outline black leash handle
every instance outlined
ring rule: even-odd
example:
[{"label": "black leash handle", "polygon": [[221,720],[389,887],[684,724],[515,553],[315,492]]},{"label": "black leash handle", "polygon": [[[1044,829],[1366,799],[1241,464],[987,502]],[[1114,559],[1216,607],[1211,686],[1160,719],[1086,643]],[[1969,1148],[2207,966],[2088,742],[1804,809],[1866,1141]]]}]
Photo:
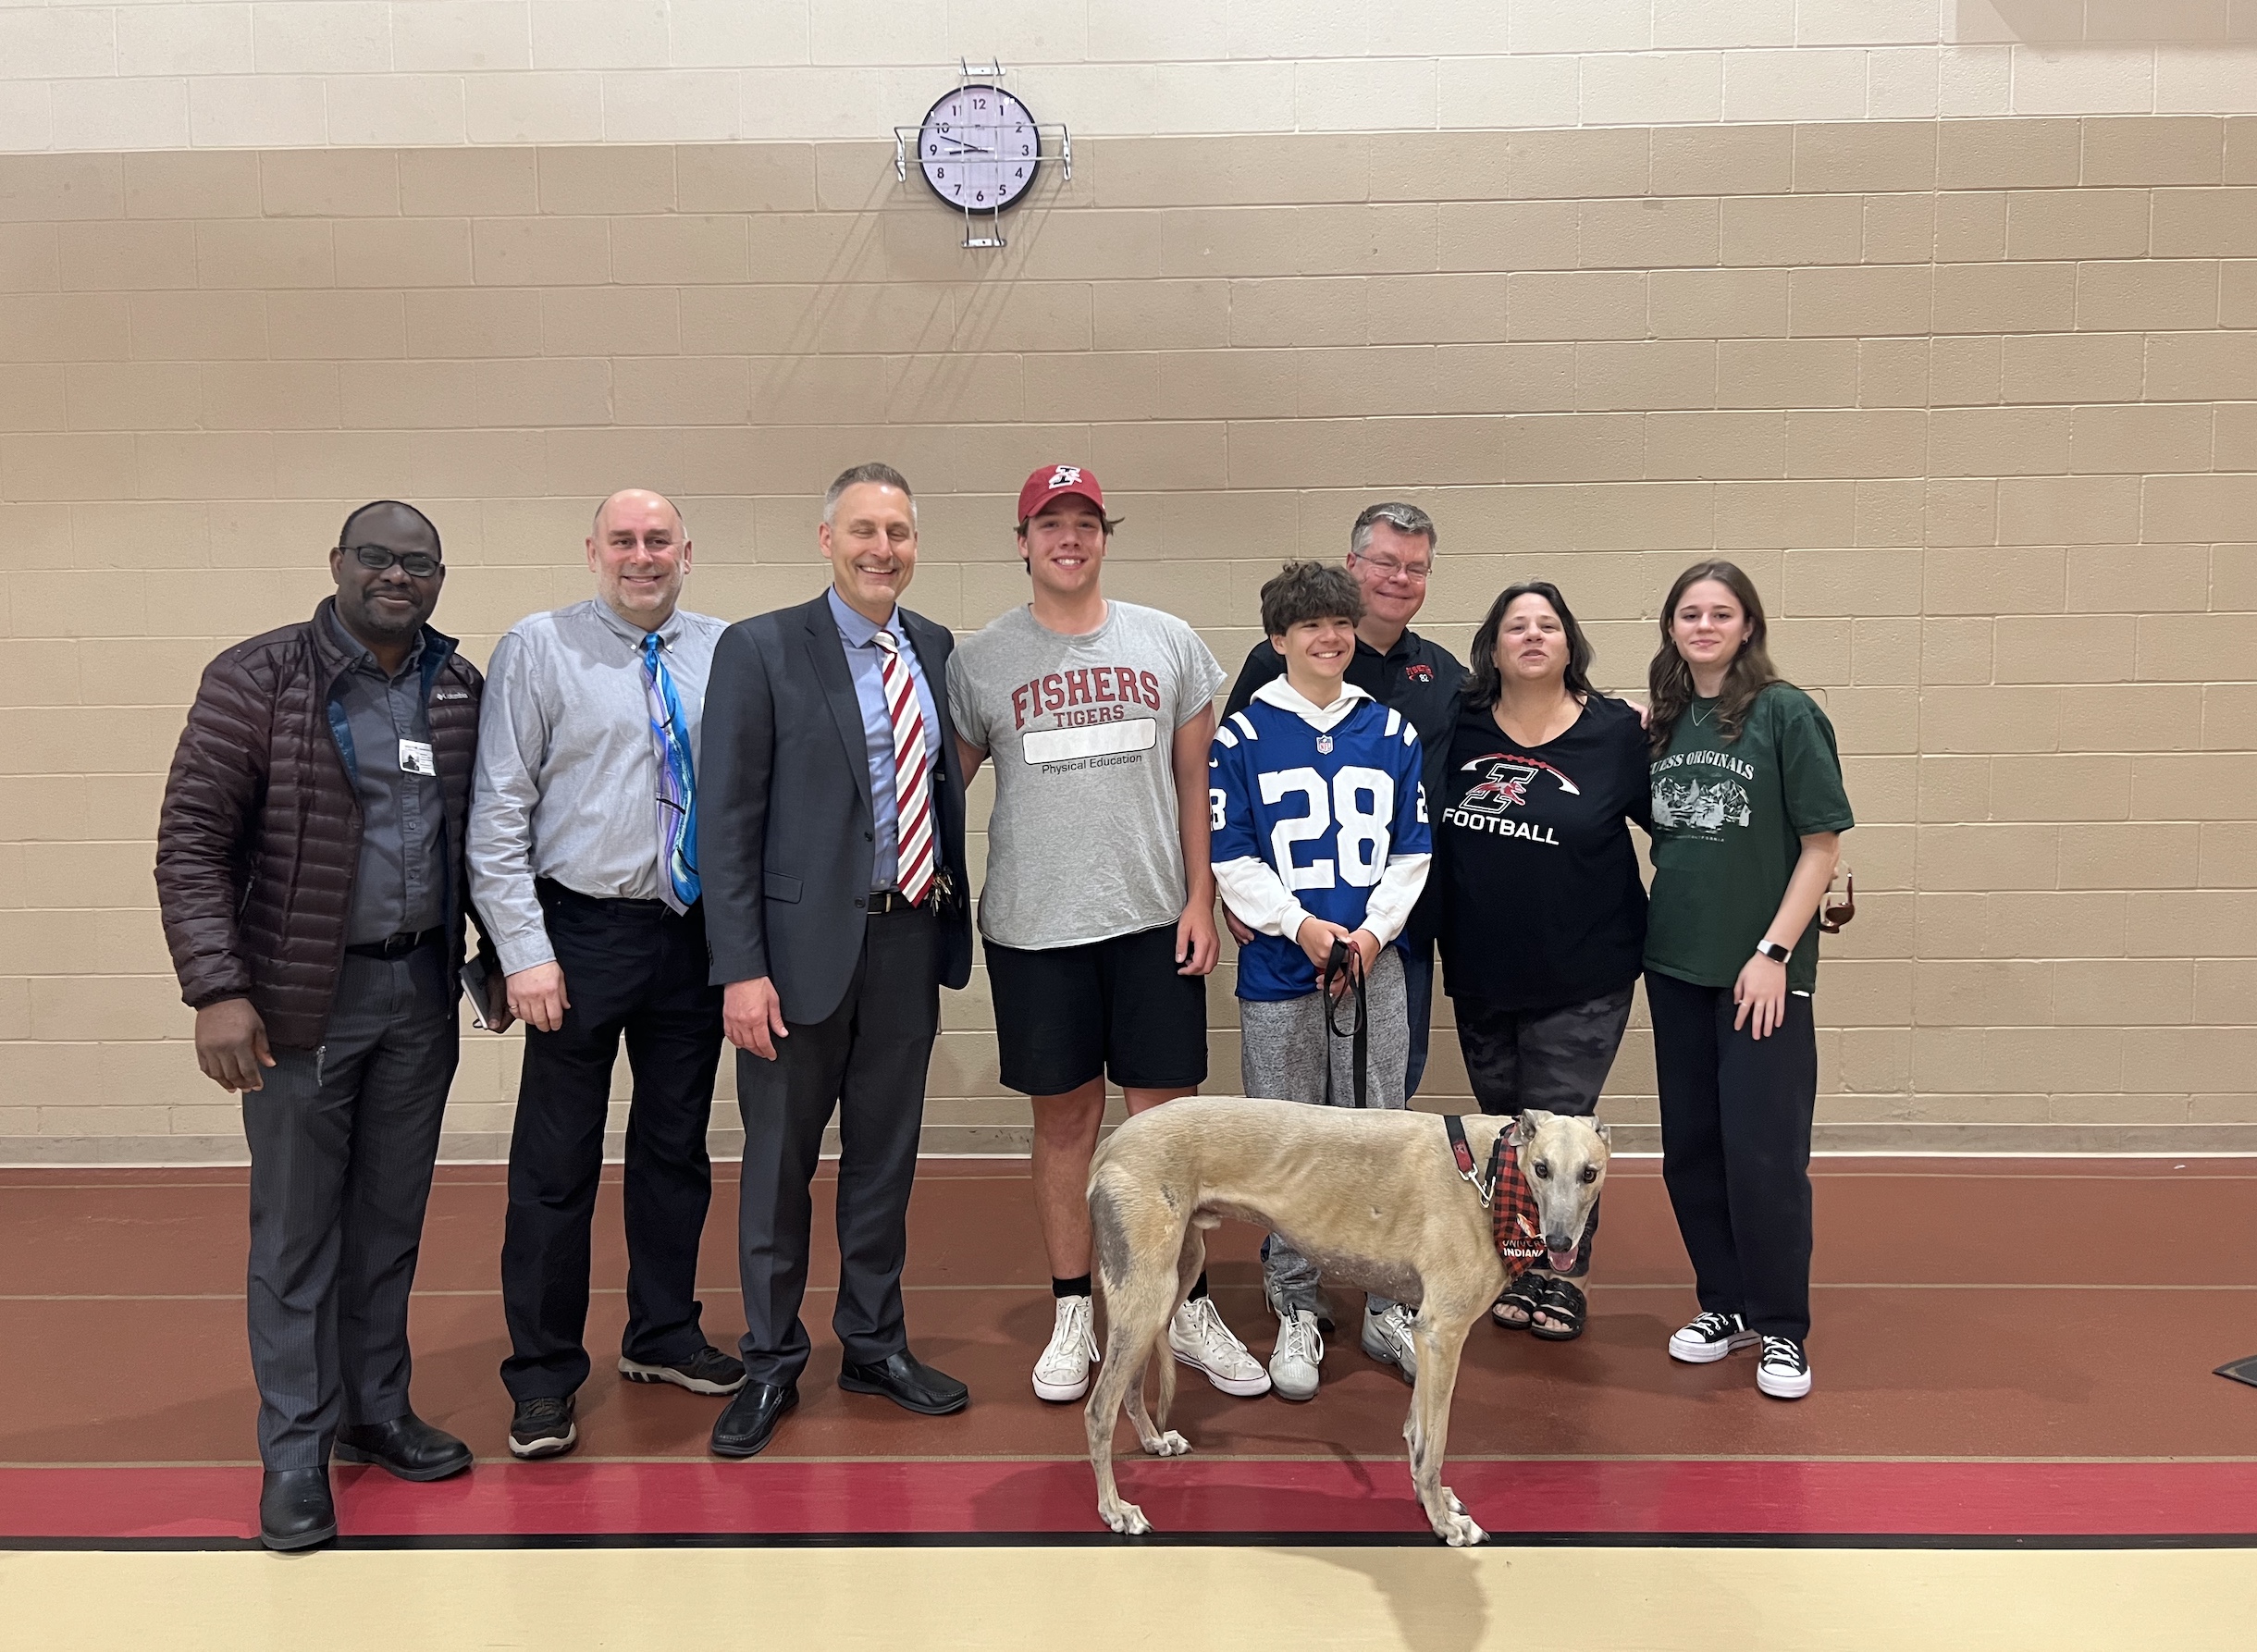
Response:
[{"label": "black leash handle", "polygon": [[[1352,1090],[1355,1108],[1362,1110],[1368,1107],[1368,1011],[1365,973],[1360,952],[1344,938],[1336,937],[1320,978],[1320,991],[1324,996],[1327,1037],[1325,1054],[1325,1105],[1332,1106],[1334,1091],[1330,1042],[1336,1039],[1349,1039],[1351,1042]],[[1331,992],[1336,979],[1346,979],[1354,1003],[1351,1029],[1343,1031],[1338,1021],[1338,1001]]]}]

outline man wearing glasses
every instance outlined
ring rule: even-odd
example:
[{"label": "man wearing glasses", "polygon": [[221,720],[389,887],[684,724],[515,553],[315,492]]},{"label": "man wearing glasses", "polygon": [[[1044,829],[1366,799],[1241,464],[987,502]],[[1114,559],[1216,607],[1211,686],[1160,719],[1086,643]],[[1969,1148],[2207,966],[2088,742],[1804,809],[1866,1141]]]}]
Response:
[{"label": "man wearing glasses", "polygon": [[373,1463],[407,1481],[438,1480],[471,1466],[464,1443],[417,1418],[409,1404],[408,1304],[446,1098],[458,1056],[456,1010],[467,904],[463,846],[483,680],[429,622],[446,575],[437,529],[413,507],[386,499],[352,512],[329,557],[337,589],[311,619],[232,647],[206,668],[170,770],[159,825],[155,875],[163,920],[204,1074],[240,1097],[251,1159],[247,1316],[259,1408],[262,1538],[271,1549],[303,1549],[336,1535],[329,1461]]},{"label": "man wearing glasses", "polygon": [[590,1293],[590,1245],[614,1064],[623,1035],[634,1084],[625,1143],[624,1220],[629,1272],[619,1372],[631,1382],[669,1383],[702,1396],[730,1395],[744,1383],[744,1366],[706,1341],[694,1289],[697,1252],[711,1192],[706,1138],[722,1035],[722,992],[711,984],[697,852],[700,735],[708,678],[722,622],[678,606],[694,549],[677,508],[655,492],[626,489],[600,506],[585,546],[596,598],[521,622],[495,647],[481,732],[470,853],[475,892],[499,947],[509,1012],[528,1027],[510,1156],[501,1292],[512,1348],[500,1371],[514,1405],[509,1449],[521,1459],[558,1456],[576,1445],[575,1395],[592,1369],[584,1341]]},{"label": "man wearing glasses", "polygon": [[[1345,680],[1386,706],[1399,709],[1418,732],[1424,754],[1426,795],[1439,797],[1464,668],[1447,649],[1408,629],[1425,600],[1438,536],[1427,512],[1409,503],[1381,502],[1364,508],[1354,521],[1345,566],[1363,591],[1365,613],[1357,625],[1358,643]],[[1433,985],[1437,880],[1422,897],[1403,932],[1406,1000],[1411,1037],[1405,1097],[1415,1098],[1426,1062]],[[1285,673],[1284,660],[1266,638],[1252,647],[1230,693],[1222,721],[1244,709],[1261,686]],[[1241,946],[1250,937],[1226,906],[1225,918]]]}]

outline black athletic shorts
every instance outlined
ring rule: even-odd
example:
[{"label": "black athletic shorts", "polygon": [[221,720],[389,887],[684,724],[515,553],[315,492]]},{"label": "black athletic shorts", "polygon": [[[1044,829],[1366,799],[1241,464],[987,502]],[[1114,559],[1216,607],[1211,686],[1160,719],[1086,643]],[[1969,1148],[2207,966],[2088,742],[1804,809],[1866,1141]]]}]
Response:
[{"label": "black athletic shorts", "polygon": [[1065,1094],[1104,1074],[1124,1089],[1190,1089],[1203,1083],[1207,1070],[1205,978],[1180,975],[1175,955],[1177,925],[1171,925],[1064,949],[1021,950],[984,942],[1000,1051],[1000,1079],[1006,1087],[1030,1095]]}]

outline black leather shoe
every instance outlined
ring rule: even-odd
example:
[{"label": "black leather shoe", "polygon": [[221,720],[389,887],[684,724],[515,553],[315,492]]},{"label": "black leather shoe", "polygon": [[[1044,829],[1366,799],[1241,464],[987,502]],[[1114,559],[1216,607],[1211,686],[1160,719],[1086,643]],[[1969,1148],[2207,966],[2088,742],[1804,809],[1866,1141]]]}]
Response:
[{"label": "black leather shoe", "polygon": [[711,1435],[710,1449],[715,1455],[730,1458],[751,1458],[766,1449],[782,1416],[799,1403],[796,1385],[757,1384],[747,1381],[717,1420]]},{"label": "black leather shoe", "polygon": [[307,1548],[336,1538],[337,1522],[327,1467],[267,1472],[263,1475],[260,1511],[262,1543],[270,1550],[284,1552]]},{"label": "black leather shoe", "polygon": [[334,1461],[373,1464],[405,1481],[426,1482],[447,1477],[471,1467],[474,1456],[467,1446],[457,1437],[421,1420],[411,1412],[385,1424],[357,1425],[341,1429],[332,1448]]},{"label": "black leather shoe", "polygon": [[968,1391],[965,1384],[920,1362],[905,1349],[879,1363],[867,1364],[846,1363],[842,1368],[838,1385],[846,1391],[882,1395],[907,1410],[926,1415],[946,1415],[961,1410],[968,1404]]}]

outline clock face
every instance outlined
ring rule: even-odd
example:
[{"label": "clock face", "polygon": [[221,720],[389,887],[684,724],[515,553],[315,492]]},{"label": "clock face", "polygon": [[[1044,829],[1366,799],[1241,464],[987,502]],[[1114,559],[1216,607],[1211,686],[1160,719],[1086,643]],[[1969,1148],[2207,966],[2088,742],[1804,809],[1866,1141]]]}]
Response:
[{"label": "clock face", "polygon": [[966,85],[938,100],[922,121],[918,140],[919,163],[926,180],[946,204],[976,212],[995,212],[1016,203],[1032,187],[1040,164],[1040,143],[1034,117],[1015,95],[993,85]]}]

